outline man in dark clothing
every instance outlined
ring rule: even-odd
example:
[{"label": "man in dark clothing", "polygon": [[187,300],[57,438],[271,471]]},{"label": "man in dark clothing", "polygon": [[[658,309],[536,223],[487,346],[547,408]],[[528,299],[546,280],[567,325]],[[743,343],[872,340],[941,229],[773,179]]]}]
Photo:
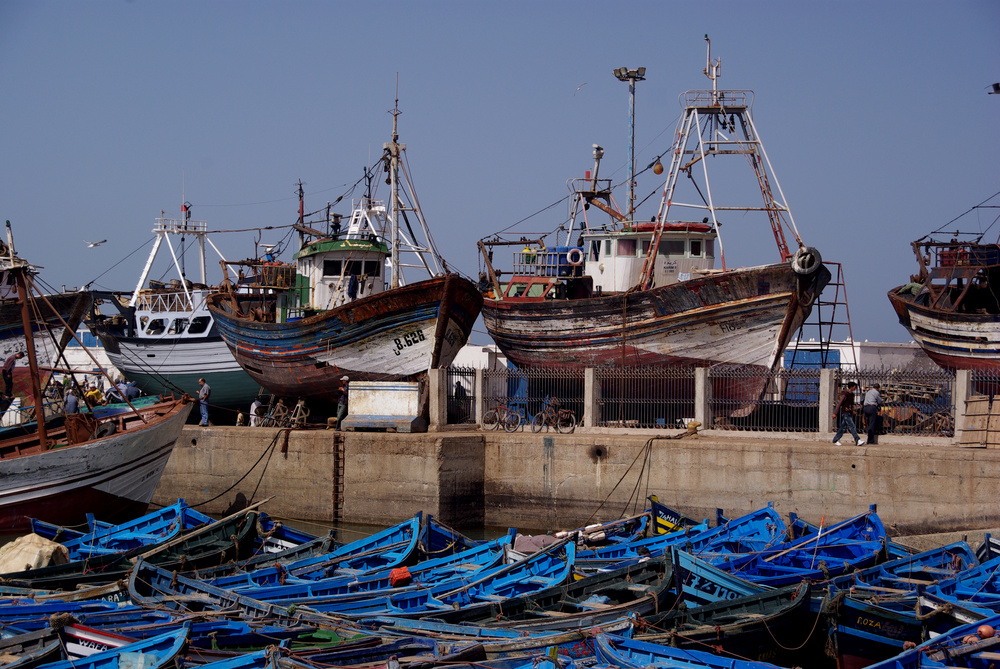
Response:
[{"label": "man in dark clothing", "polygon": [[5,386],[5,395],[8,397],[12,397],[13,387],[13,369],[16,363],[16,361],[24,356],[24,352],[19,352],[9,356],[5,361],[2,370],[2,376]]},{"label": "man in dark clothing", "polygon": [[843,392],[834,413],[834,419],[838,421],[839,428],[833,440],[836,445],[841,445],[840,440],[846,431],[850,432],[858,446],[863,445],[865,441],[859,438],[857,432],[853,417],[854,409],[854,394],[858,384],[852,381],[848,383],[846,388]]},{"label": "man in dark clothing", "polygon": [[198,394],[198,398],[201,418],[200,426],[206,427],[209,425],[208,408],[208,404],[210,397],[211,389],[203,377],[199,379],[200,389]]}]

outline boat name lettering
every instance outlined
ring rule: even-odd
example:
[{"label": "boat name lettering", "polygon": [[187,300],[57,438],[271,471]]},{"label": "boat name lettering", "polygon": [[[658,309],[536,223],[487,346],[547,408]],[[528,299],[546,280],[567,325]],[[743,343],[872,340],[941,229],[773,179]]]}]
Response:
[{"label": "boat name lettering", "polygon": [[740,596],[738,593],[724,587],[720,584],[714,583],[708,579],[692,573],[690,582],[684,586],[689,587],[693,590],[715,595],[719,599],[735,599]]},{"label": "boat name lettering", "polygon": [[420,342],[425,341],[425,336],[423,332],[418,330],[414,332],[405,334],[402,338],[394,338],[393,340],[395,345],[394,354],[398,356],[403,349],[411,346]]},{"label": "boat name lettering", "polygon": [[719,325],[720,329],[725,333],[729,333],[744,329],[745,325],[744,321],[740,320],[732,320],[734,321],[722,322]]},{"label": "boat name lettering", "polygon": [[88,639],[79,638],[76,641],[78,645],[84,648],[92,649],[100,651],[110,650],[109,645]]},{"label": "boat name lettering", "polygon": [[871,627],[877,629],[881,629],[881,622],[875,619],[866,618],[860,615],[857,620],[856,625],[863,627]]}]

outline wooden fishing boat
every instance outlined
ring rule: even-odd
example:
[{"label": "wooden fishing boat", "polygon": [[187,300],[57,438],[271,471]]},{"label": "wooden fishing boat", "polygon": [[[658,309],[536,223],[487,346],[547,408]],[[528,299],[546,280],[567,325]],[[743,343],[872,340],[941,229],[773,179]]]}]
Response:
[{"label": "wooden fishing boat", "polygon": [[957,604],[1000,612],[1000,556],[976,566],[971,567],[950,578],[942,579],[937,583],[926,588],[926,592]]},{"label": "wooden fishing boat", "polygon": [[[27,335],[25,341],[34,405],[44,420],[36,420],[35,432],[0,439],[0,533],[27,532],[30,528],[29,518],[36,517],[61,525],[81,524],[88,510],[100,519],[109,521],[127,519],[145,512],[177,438],[191,409],[188,399],[164,402],[130,414],[121,414],[102,421],[83,414],[68,415],[62,426],[49,428],[44,419],[44,399],[33,337]],[[8,242],[0,256],[0,269],[16,282],[21,308],[19,323],[25,335],[42,322],[33,319],[31,265],[14,254],[11,228],[7,224]]]},{"label": "wooden fishing boat", "polygon": [[329,577],[336,574],[339,569],[343,573],[354,573],[374,569],[396,568],[411,558],[419,544],[421,533],[422,513],[418,512],[413,518],[364,538],[346,544],[326,553],[268,567],[258,568],[251,572],[224,576],[211,579],[211,583],[218,587],[236,590],[249,587],[264,587]]},{"label": "wooden fishing boat", "polygon": [[680,597],[687,606],[701,606],[720,601],[734,600],[751,595],[763,593],[769,588],[751,582],[715,567],[682,550],[671,548],[670,553],[674,568],[676,587]]},{"label": "wooden fishing boat", "polygon": [[810,535],[791,542],[776,544],[764,550],[742,555],[728,556],[724,559],[715,558],[708,560],[712,565],[759,584],[778,587],[797,583],[804,580],[823,581],[853,570],[871,566],[884,559],[886,532],[873,504],[869,511],[824,529],[818,535]]},{"label": "wooden fishing boat", "polygon": [[379,615],[408,616],[421,616],[437,611],[449,611],[457,609],[468,609],[476,605],[499,602],[541,591],[564,583],[572,575],[576,544],[570,537],[557,542],[516,562],[478,571],[467,577],[456,577],[427,587],[401,591],[390,594],[354,599],[313,600],[309,602],[309,609],[351,618],[368,617]]},{"label": "wooden fishing boat", "polygon": [[690,540],[680,548],[712,564],[730,560],[737,556],[764,551],[784,541],[787,529],[785,522],[773,507],[773,502],[766,506],[734,519],[719,518],[722,522],[710,530],[691,536]]},{"label": "wooden fishing boat", "polygon": [[[568,225],[560,225],[556,241],[490,238],[479,241],[483,265],[481,288],[487,294],[483,308],[484,326],[508,359],[519,367],[582,369],[609,365],[656,367],[689,366],[773,370],[779,365],[784,349],[812,310],[814,302],[831,277],[816,250],[803,243],[761,143],[751,114],[753,93],[746,90],[717,90],[718,67],[706,68],[713,90],[692,90],[681,95],[683,110],[669,153],[671,161],[657,211],[639,218],[630,195],[626,210],[620,212],[612,196],[611,180],[597,178],[605,149],[594,144],[594,170],[582,179],[570,179],[571,214]],[[733,268],[727,261],[720,234],[720,223],[738,221],[739,226],[755,218],[774,233],[779,262],[751,267]],[[713,378],[713,397],[736,402],[735,415],[748,415],[764,392],[766,375],[745,375]],[[749,166],[747,187],[755,185],[763,199],[747,200],[747,192],[734,183],[725,197],[721,180],[710,184],[708,164],[734,162]],[[514,246],[511,270],[494,269],[494,250]],[[718,174],[732,174],[721,164]],[[790,235],[795,246],[790,248],[785,236]],[[714,268],[717,254],[722,268]],[[598,220],[598,210],[609,215]]]},{"label": "wooden fishing boat", "polygon": [[685,648],[673,648],[653,643],[602,634],[595,636],[595,645],[599,662],[624,669],[644,669],[649,666],[658,667],[684,667],[688,669],[777,669],[775,665],[765,662],[722,657],[709,652]]},{"label": "wooden fishing boat", "polygon": [[[132,294],[100,292],[94,294],[118,311],[111,315],[95,314],[91,322],[112,363],[144,393],[152,395],[182,391],[193,394],[198,388],[197,379],[204,377],[210,379],[212,390],[211,403],[215,405],[246,410],[261,389],[238,364],[221,336],[205,301],[217,288],[208,285],[206,262],[206,243],[224,260],[210,238],[207,221],[191,219],[190,204],[184,203],[182,218],[161,217],[156,219],[153,230],[155,241]],[[165,244],[169,249],[176,278],[168,282],[151,280],[146,284],[159,252]],[[179,238],[198,248],[198,283],[188,280],[197,273],[185,264],[186,242],[175,250],[171,240]]]},{"label": "wooden fishing boat", "polygon": [[563,630],[589,627],[667,609],[672,605],[675,599],[672,565],[668,557],[663,556],[602,571],[549,588],[514,598],[465,607],[457,610],[433,612],[422,617],[451,623],[515,628],[526,631]]},{"label": "wooden fishing boat", "polygon": [[[176,503],[126,522],[115,525],[101,524],[88,533],[63,539],[60,543],[68,549],[70,561],[86,559],[97,555],[123,553],[139,550],[170,540],[191,529],[213,522],[212,518],[188,506],[183,500],[179,499]],[[32,529],[44,530],[54,541],[56,536],[67,536],[67,530],[58,526],[53,533],[50,527],[46,528],[32,519]]]},{"label": "wooden fishing boat", "polygon": [[141,555],[146,561],[181,571],[193,570],[216,565],[246,556],[253,550],[257,532],[257,511],[250,510],[237,513],[194,530],[159,545],[148,547],[142,552],[102,554],[76,562],[4,575],[7,582],[13,585],[51,590],[73,590],[82,584],[112,583],[127,578],[135,554]]},{"label": "wooden fishing boat", "polygon": [[636,561],[645,557],[655,557],[668,553],[673,546],[687,543],[700,534],[709,530],[706,522],[666,534],[659,534],[626,542],[622,542],[580,551],[577,556],[577,566],[584,571],[589,571],[611,567],[627,561]]},{"label": "wooden fishing boat", "polygon": [[[978,214],[981,209],[995,208],[997,194],[947,223],[947,230],[942,228],[911,243],[920,269],[907,284],[892,288],[888,293],[888,298],[901,324],[932,360],[945,369],[1000,370],[1000,307],[993,293],[993,286],[1000,281],[1000,243],[982,243],[983,234],[975,221],[973,231],[963,233],[955,223],[967,215]],[[951,239],[946,241],[937,241],[931,236],[937,234]]]},{"label": "wooden fishing boat", "polygon": [[176,659],[182,652],[187,642],[188,628],[184,627],[179,630],[94,654],[81,658],[67,660],[43,665],[48,669],[121,669],[120,661],[125,655],[140,663],[143,669],[159,669],[174,665]]},{"label": "wooden fishing boat", "polygon": [[[319,225],[332,225],[328,230],[318,230],[304,221],[301,185],[299,213],[300,246],[293,266],[259,259],[227,264],[244,268],[257,278],[253,285],[244,284],[239,291],[217,293],[209,297],[208,306],[236,360],[258,383],[279,396],[304,398],[313,403],[331,404],[344,374],[353,380],[406,380],[425,375],[428,370],[448,366],[467,340],[482,307],[482,297],[473,282],[449,271],[437,254],[419,206],[403,210],[399,189],[400,158],[406,147],[397,140],[398,110],[394,112],[392,141],[385,144],[381,163],[390,174],[391,206],[373,199],[370,193],[375,167],[368,173],[369,193],[354,204],[346,232],[340,232],[340,215]],[[427,270],[432,277],[408,284],[401,270],[404,265]],[[414,211],[425,242],[413,238],[414,226],[400,228],[399,217]],[[408,193],[415,206],[416,200],[411,186]]]},{"label": "wooden fishing boat", "polygon": [[996,662],[996,655],[1000,647],[1000,638],[994,631],[1000,627],[1000,614],[970,624],[958,626],[915,647],[883,661],[868,666],[874,669],[918,669],[926,667],[979,667],[986,669]]},{"label": "wooden fishing boat", "polygon": [[[810,615],[809,606],[811,590],[807,582],[729,600],[724,600],[691,609],[682,609],[644,616],[642,626],[645,631],[636,635],[636,639],[648,642],[696,650],[711,648],[728,656],[773,663],[787,666],[808,655],[807,645],[820,618],[818,614]],[[812,639],[812,650],[822,649],[824,639],[820,633]]]},{"label": "wooden fishing boat", "polygon": [[253,598],[288,605],[295,603],[308,605],[312,602],[327,602],[339,599],[366,597],[433,586],[439,583],[459,578],[473,578],[477,573],[495,567],[503,561],[511,541],[510,534],[463,552],[424,561],[408,567],[386,569],[364,574],[339,576],[275,586],[234,588],[234,590]]}]

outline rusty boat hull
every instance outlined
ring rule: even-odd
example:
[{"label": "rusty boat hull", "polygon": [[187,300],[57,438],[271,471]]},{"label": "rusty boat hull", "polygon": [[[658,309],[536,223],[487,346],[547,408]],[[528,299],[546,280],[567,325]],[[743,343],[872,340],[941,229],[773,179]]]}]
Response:
[{"label": "rusty boat hull", "polygon": [[[725,366],[773,369],[793,335],[809,316],[815,298],[831,277],[825,266],[806,278],[796,273],[788,262],[758,267],[733,270],[646,290],[576,299],[549,299],[532,301],[484,300],[483,317],[487,330],[510,361],[518,366],[546,368],[581,368],[605,366]],[[757,400],[763,389],[760,375],[748,375],[747,382],[731,379],[717,383],[714,396],[737,400]]]},{"label": "rusty boat hull", "polygon": [[962,369],[1000,372],[1000,315],[988,313],[962,313],[929,307],[917,303],[913,295],[900,292],[903,286],[898,286],[888,291],[888,298],[901,325],[905,327],[913,339],[937,365],[945,369]]},{"label": "rusty boat hull", "polygon": [[448,366],[467,341],[484,301],[474,283],[457,275],[448,274],[362,298],[342,306],[291,322],[279,323],[257,321],[246,315],[254,311],[246,296],[222,293],[210,297],[209,306],[224,339],[238,362],[257,383],[278,396],[334,402],[340,376],[347,375],[353,380],[402,380],[414,378],[430,369]]}]

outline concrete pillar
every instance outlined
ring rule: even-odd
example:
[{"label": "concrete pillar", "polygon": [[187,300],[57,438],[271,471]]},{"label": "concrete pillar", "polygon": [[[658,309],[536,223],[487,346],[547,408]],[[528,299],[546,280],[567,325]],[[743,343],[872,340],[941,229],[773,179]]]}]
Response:
[{"label": "concrete pillar", "polygon": [[832,438],[832,434],[836,432],[837,427],[832,416],[838,396],[836,386],[835,369],[820,369],[819,396],[819,433],[820,437]]},{"label": "concrete pillar", "polygon": [[601,422],[600,407],[599,402],[601,394],[600,389],[600,385],[596,378],[596,369],[592,368],[586,368],[584,379],[585,383],[584,392],[584,406],[583,427],[595,427]]},{"label": "concrete pillar", "polygon": [[711,429],[713,426],[711,422],[713,418],[711,410],[711,386],[709,378],[709,369],[706,367],[697,367],[694,371],[695,390],[694,409],[694,417],[695,421],[700,422],[703,429]]},{"label": "concrete pillar", "polygon": [[474,394],[474,399],[475,405],[474,409],[476,422],[481,425],[485,410],[485,374],[482,368],[475,369]]},{"label": "concrete pillar", "polygon": [[952,394],[954,425],[954,435],[955,443],[961,443],[965,423],[967,407],[967,402],[971,394],[971,370],[960,369],[955,371],[955,377],[952,390]]},{"label": "concrete pillar", "polygon": [[430,369],[428,373],[429,389],[429,406],[428,429],[433,431],[439,429],[447,424],[447,397],[448,389],[446,368]]}]

